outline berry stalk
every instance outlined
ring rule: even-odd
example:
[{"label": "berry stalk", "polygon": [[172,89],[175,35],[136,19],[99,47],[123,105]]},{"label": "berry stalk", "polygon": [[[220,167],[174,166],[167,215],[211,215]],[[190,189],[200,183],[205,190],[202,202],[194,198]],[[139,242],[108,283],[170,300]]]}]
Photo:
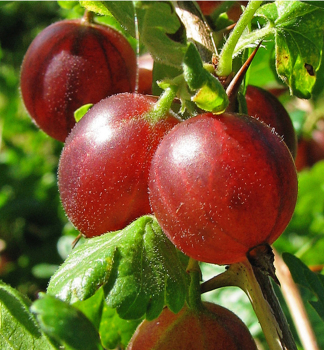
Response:
[{"label": "berry stalk", "polygon": [[170,109],[173,101],[176,96],[178,89],[178,87],[174,85],[169,85],[161,95],[158,100],[154,105],[152,109],[144,116],[144,118],[153,124],[163,119],[167,116]]},{"label": "berry stalk", "polygon": [[264,334],[270,350],[282,350],[286,349],[293,350],[297,350],[297,348],[290,331],[289,327],[277,298],[273,290],[268,276],[267,276],[257,268],[253,267],[247,259],[245,261],[230,265],[228,269],[223,273],[202,284],[201,292],[203,293],[217,288],[229,286],[236,286],[240,288],[245,292],[249,299],[257,316]]},{"label": "berry stalk", "polygon": [[196,310],[202,308],[201,293],[200,285],[201,277],[201,272],[198,261],[190,257],[187,268],[187,271],[190,275],[190,282],[189,295],[188,299],[189,307]]}]

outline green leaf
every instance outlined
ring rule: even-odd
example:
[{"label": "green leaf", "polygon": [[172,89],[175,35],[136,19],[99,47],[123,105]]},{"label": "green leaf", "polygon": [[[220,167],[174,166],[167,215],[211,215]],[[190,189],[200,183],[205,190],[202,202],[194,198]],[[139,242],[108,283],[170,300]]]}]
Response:
[{"label": "green leaf", "polygon": [[122,26],[128,30],[131,35],[136,36],[135,29],[135,10],[138,23],[139,37],[140,41],[152,55],[154,59],[162,63],[175,67],[180,67],[186,50],[186,41],[185,30],[175,12],[172,3],[167,1],[163,2],[150,1],[140,2],[136,2],[135,9],[132,2],[125,1],[121,2],[109,1],[104,3],[105,5]]},{"label": "green leaf", "polygon": [[[105,5],[105,1],[80,1],[80,5],[90,11],[100,15],[106,15],[111,16],[111,14],[110,12]],[[63,0],[62,2],[64,2]]]},{"label": "green leaf", "polygon": [[262,44],[253,60],[251,65],[246,75],[248,78],[248,84],[262,87],[266,86],[270,86],[274,84],[279,83],[279,79],[276,73],[275,65],[274,52],[275,47],[274,42],[266,42]]},{"label": "green leaf", "polygon": [[[324,77],[324,60],[322,59],[320,66],[317,72],[316,73],[316,82],[312,91],[312,100],[314,100],[315,104],[317,99],[321,100],[322,95],[324,88],[324,83],[323,85]],[[297,111],[300,112],[300,110]]]},{"label": "green leaf", "polygon": [[224,89],[219,80],[204,68],[199,54],[195,46],[190,42],[184,59],[183,66],[184,76],[190,89],[197,92],[192,98],[198,107],[206,111],[217,113],[222,113],[226,108],[228,104],[228,98]]},{"label": "green leaf", "polygon": [[143,319],[130,320],[126,320],[119,317],[115,309],[109,307],[105,303],[104,307],[99,331],[102,343],[105,348],[112,349],[116,349],[118,346],[125,349],[137,327],[142,320]]},{"label": "green leaf", "polygon": [[263,6],[258,10],[257,15],[264,17],[270,22],[270,28],[275,32],[276,52],[276,68],[279,76],[289,87],[292,94],[301,98],[310,98],[313,87],[316,81],[316,73],[320,65],[322,55],[324,20],[324,12],[319,8],[304,2],[296,1],[285,1],[280,0]]},{"label": "green leaf", "polygon": [[150,52],[154,60],[161,62],[174,67],[180,67],[187,48],[185,30],[176,13],[171,2],[149,2],[145,9],[138,9],[139,21],[140,39]]},{"label": "green leaf", "polygon": [[84,105],[77,109],[74,113],[74,118],[76,122],[80,121],[82,118],[88,111],[93,105],[94,104],[87,104],[85,105]]},{"label": "green leaf", "polygon": [[324,321],[324,276],[313,272],[306,266],[303,262],[293,255],[288,253],[284,253],[283,258],[285,262],[289,268],[293,278],[296,283],[308,289],[317,297],[317,301],[309,301],[323,321]]},{"label": "green leaf", "polygon": [[41,327],[46,334],[61,344],[67,349],[74,350],[103,350],[103,349],[100,343],[99,335],[93,324],[90,321],[83,313],[73,306],[66,303],[52,296],[41,293],[40,298],[33,303],[30,310],[35,314],[38,321]]},{"label": "green leaf", "polygon": [[105,7],[108,12],[106,13],[112,14],[121,25],[126,30],[134,37],[136,36],[135,31],[135,15],[134,6],[132,1],[82,1],[82,3],[86,8],[90,2],[93,6],[97,6],[98,8]]},{"label": "green leaf", "polygon": [[19,349],[30,350],[38,349],[47,350],[56,349],[42,332],[33,316],[29,310],[30,300],[13,288],[0,281],[0,349],[13,350]]},{"label": "green leaf", "polygon": [[83,313],[92,323],[96,328],[99,331],[100,324],[102,316],[102,314],[105,302],[104,301],[104,295],[103,290],[101,287],[93,296],[85,300],[76,302],[72,305],[75,307]]},{"label": "green leaf", "polygon": [[305,0],[301,0],[302,2],[306,2],[308,4],[319,7],[320,8],[324,8],[324,2],[321,0],[313,1]]},{"label": "green leaf", "polygon": [[68,302],[74,302],[78,300],[84,300],[92,296],[100,286],[104,286],[107,302],[110,307],[116,308],[120,317],[127,319],[137,319],[146,314],[146,318],[153,319],[159,315],[164,305],[168,306],[172,311],[177,312],[181,309],[184,303],[188,286],[188,278],[183,264],[176,249],[163,233],[154,217],[144,215],[122,230],[89,239],[85,243],[74,250],[52,278],[49,283],[48,292]]},{"label": "green leaf", "polygon": [[158,84],[162,81],[168,78],[170,80],[175,77],[183,73],[181,68],[174,67],[158,62],[154,61],[153,72],[153,80],[152,91],[154,95],[158,96],[162,94],[163,90]]},{"label": "green leaf", "polygon": [[143,2],[120,1],[81,1],[83,6],[97,13],[105,14],[103,8],[107,10],[107,14],[112,14],[115,18],[129,34],[136,38],[135,22],[137,21],[139,34],[139,39],[141,44],[145,45],[146,49],[150,52],[154,59],[162,63],[175,67],[180,67],[186,50],[186,39],[185,30],[174,9],[172,3],[167,1],[163,2],[157,2],[153,1]]},{"label": "green leaf", "polygon": [[83,301],[79,301],[73,304],[73,306],[79,309],[92,323],[96,328],[99,333],[102,345],[108,349],[125,348],[138,325],[143,319],[131,320],[124,320],[119,317],[115,309],[110,308],[105,302],[105,297],[103,289],[101,287],[93,296]]}]

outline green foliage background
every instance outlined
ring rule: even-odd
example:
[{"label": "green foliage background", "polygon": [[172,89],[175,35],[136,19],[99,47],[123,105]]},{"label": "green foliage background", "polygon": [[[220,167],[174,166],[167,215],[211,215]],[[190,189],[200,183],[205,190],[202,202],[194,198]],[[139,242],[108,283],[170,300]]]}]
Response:
[{"label": "green foliage background", "polygon": [[20,67],[25,53],[32,40],[40,31],[53,22],[66,17],[72,11],[65,11],[55,2],[13,2],[6,4],[0,2],[0,56],[1,60],[0,69],[0,180],[0,245],[1,249],[0,278],[33,299],[36,297],[36,293],[46,288],[49,277],[65,257],[65,239],[59,238],[64,234],[75,234],[74,230],[68,223],[60,204],[56,180],[57,164],[62,147],[61,143],[48,137],[35,126],[26,112],[20,97],[19,84]]}]

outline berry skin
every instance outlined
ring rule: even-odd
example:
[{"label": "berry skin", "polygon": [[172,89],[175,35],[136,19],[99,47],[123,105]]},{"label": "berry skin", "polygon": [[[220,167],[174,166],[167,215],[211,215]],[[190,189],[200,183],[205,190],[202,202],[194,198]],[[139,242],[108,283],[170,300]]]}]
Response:
[{"label": "berry skin", "polygon": [[75,126],[67,139],[60,158],[58,174],[58,184],[62,203],[68,217],[78,230],[88,237],[96,236],[107,232],[121,229],[140,216],[151,213],[148,195],[148,178],[151,159],[159,143],[164,136],[179,120],[172,114],[166,115],[164,119],[155,122],[146,117],[146,113],[151,110],[157,99],[139,94],[122,93],[108,97],[92,107]]},{"label": "berry skin", "polygon": [[289,115],[284,107],[276,97],[268,91],[256,86],[248,85],[245,97],[246,99],[248,115],[252,116],[267,124],[275,129],[276,133],[282,137],[295,159],[297,150],[297,139],[293,125]]},{"label": "berry skin", "polygon": [[199,261],[220,264],[230,264],[243,261],[250,249],[262,244],[271,244],[281,235],[291,218],[295,207],[297,195],[297,175],[293,159],[285,143],[267,126],[254,118],[247,116],[229,113],[214,116],[210,112],[187,120],[174,128],[162,141],[157,150],[152,161],[149,184],[150,198],[152,209],[164,232],[175,245],[187,255]]},{"label": "berry skin", "polygon": [[136,55],[127,40],[115,30],[106,26],[91,23],[85,20],[65,20],[52,24],[40,33],[31,44],[27,51],[22,64],[20,82],[22,98],[28,112],[38,126],[51,137],[63,142],[75,124],[74,111],[83,105],[91,103],[93,104],[110,95],[122,92],[133,92],[135,87],[136,67]]},{"label": "berry skin", "polygon": [[157,319],[150,321],[144,320],[139,326],[128,345],[127,350],[172,350],[170,349],[185,350],[253,350],[257,349],[252,337],[244,323],[233,313],[227,309],[215,304],[204,302],[204,308],[198,311],[193,310],[185,307],[177,314],[173,314],[169,309],[165,308]]},{"label": "berry skin", "polygon": [[[242,10],[241,5],[246,6],[248,2],[246,1],[233,1],[231,7],[226,11],[229,19],[235,22],[237,22],[242,13]],[[205,16],[209,16],[210,15],[221,5],[223,1],[214,1],[208,0],[210,1],[198,1],[197,3],[200,8],[200,9]]]}]

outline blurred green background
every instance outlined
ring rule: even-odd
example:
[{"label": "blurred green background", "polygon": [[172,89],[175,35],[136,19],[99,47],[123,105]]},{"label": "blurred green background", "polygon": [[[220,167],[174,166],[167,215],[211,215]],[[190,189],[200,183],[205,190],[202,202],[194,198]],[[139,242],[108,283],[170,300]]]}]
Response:
[{"label": "blurred green background", "polygon": [[71,241],[77,233],[68,222],[61,207],[58,191],[56,174],[59,157],[63,144],[47,136],[35,126],[26,112],[20,97],[19,86],[20,67],[25,53],[31,42],[40,31],[53,22],[77,14],[73,12],[62,9],[57,2],[15,2],[0,2],[0,141],[0,278],[33,299],[40,290],[45,290],[48,279],[58,265],[62,262],[70,248]]}]

